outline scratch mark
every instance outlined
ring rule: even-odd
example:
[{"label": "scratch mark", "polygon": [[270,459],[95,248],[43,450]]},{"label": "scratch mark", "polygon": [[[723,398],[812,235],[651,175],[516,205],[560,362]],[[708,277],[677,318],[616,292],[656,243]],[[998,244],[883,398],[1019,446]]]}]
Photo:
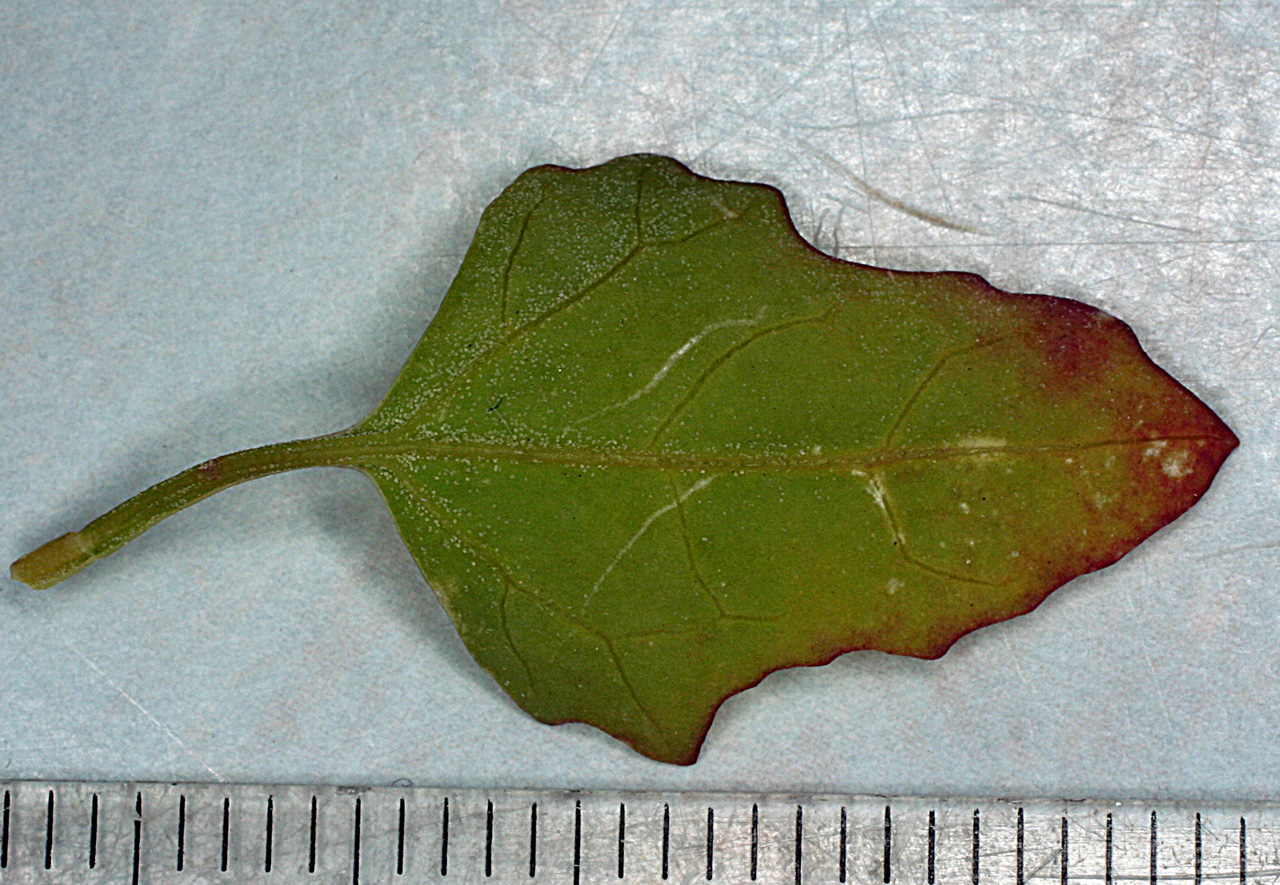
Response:
[{"label": "scratch mark", "polygon": [[[864,131],[864,118],[859,98],[853,53],[854,40],[847,6],[842,9],[845,40],[846,59],[849,73],[849,85],[853,106],[859,156],[861,165],[861,179],[865,180],[868,173]],[[880,261],[874,215],[868,209],[867,214],[868,239],[873,261],[879,265]],[[839,256],[838,250],[835,254]]]},{"label": "scratch mark", "polygon": [[176,734],[153,715],[120,685],[83,653],[65,640],[60,640],[64,647],[81,659],[97,676],[108,684],[149,721],[160,730],[187,755],[195,761],[219,782],[225,782],[225,778],[196,755]]},{"label": "scratch mark", "polygon": [[1015,672],[1020,683],[1025,686],[1029,686],[1031,682],[1021,666],[1021,660],[1022,656],[1015,647],[1008,634],[1004,634],[1004,643],[1009,653],[1009,658],[1013,663]]},{"label": "scratch mark", "polygon": [[[1209,45],[1209,57],[1201,69],[1206,74],[1204,111],[1207,119],[1212,120],[1214,116],[1216,95],[1215,82],[1218,78],[1218,66],[1219,46],[1222,32],[1219,5],[1216,1],[1210,8],[1211,21]],[[1203,221],[1206,193],[1209,189],[1209,159],[1214,147],[1213,141],[1204,138],[1197,168],[1195,199],[1193,214],[1197,226]],[[1204,262],[1204,247],[1200,246],[1193,249],[1191,268],[1193,275]]]},{"label": "scratch mark", "polygon": [[1224,144],[1252,146],[1274,151],[1278,146],[1266,140],[1234,137],[1194,127],[1161,125],[1144,120],[1075,109],[1041,102],[1030,101],[1009,96],[969,92],[957,89],[945,89],[940,94],[970,98],[1028,109],[1036,112],[1089,119],[1139,130],[1147,130],[1209,140]]},{"label": "scratch mark", "polygon": [[[1155,666],[1147,636],[1137,635],[1136,647],[1151,675],[1151,693],[1159,702],[1160,713],[1164,719],[1169,733],[1176,733],[1176,727],[1171,716],[1164,686],[1167,680]],[[1132,624],[1143,623],[1143,616],[1139,611],[1132,594],[1125,594],[1125,603],[1132,616]],[[1142,575],[1140,586],[1151,587],[1152,583],[1145,565],[1141,567]]]},{"label": "scratch mark", "polygon": [[[518,3],[503,3],[499,8],[500,14],[499,18],[505,18],[517,23],[527,32],[539,38],[570,60],[587,65],[589,74],[594,68],[595,60],[589,61],[585,55],[539,26],[539,18],[530,18],[521,14]],[[622,86],[637,97],[644,97],[642,91],[631,82],[620,78],[611,76],[605,79]],[[601,52],[607,47],[602,45]],[[587,75],[585,73],[583,83]]]},{"label": "scratch mark", "polygon": [[[1058,861],[1061,855],[1061,848],[1055,848],[1039,865],[1028,871],[1025,877],[1028,880],[1038,877],[1045,868]],[[1076,874],[1077,879],[1079,874]]]},{"label": "scratch mark", "polygon": [[590,77],[596,70],[601,59],[612,42],[621,23],[627,19],[633,0],[626,0],[616,14],[603,41],[594,55],[574,90],[575,97],[581,93]]},{"label": "scratch mark", "polygon": [[1280,548],[1280,541],[1272,541],[1268,542],[1262,542],[1237,546],[1214,551],[1198,556],[1197,559],[1202,560],[1212,559],[1244,552],[1272,550]]},{"label": "scratch mark", "polygon": [[[968,117],[985,110],[978,106],[955,108],[933,111],[923,111],[916,113],[904,113],[862,120],[859,116],[855,100],[854,122],[827,124],[817,124],[795,121],[787,123],[791,128],[812,132],[856,132],[863,128],[881,127],[897,123],[909,122],[917,120],[929,120],[947,117]],[[847,48],[851,50],[855,44],[850,40]]]},{"label": "scratch mark", "polygon": [[[909,114],[913,109],[909,106],[905,73],[901,70],[902,64],[894,65],[878,24],[883,13],[873,15],[868,7],[866,13],[867,29],[878,45],[886,67],[889,71],[899,95],[899,100],[904,112]],[[950,208],[950,199],[947,188],[947,180],[939,171],[933,152],[917,119],[911,120],[910,125],[917,141],[923,150],[926,161],[940,191],[944,205]],[[957,227],[940,216],[919,213],[908,206],[885,200],[888,204],[906,213],[943,227],[949,227],[969,233],[978,233],[978,231],[963,227]],[[916,108],[921,108],[923,104],[916,93],[913,97]],[[878,199],[885,199],[880,193],[871,193]]]},{"label": "scratch mark", "polygon": [[1191,234],[1200,235],[1204,231],[1195,229],[1146,220],[1118,213],[1111,213],[1075,204],[1026,195],[1021,195],[1016,198],[1106,218],[1110,218],[1127,222]]},{"label": "scratch mark", "polygon": [[[1188,261],[1188,254],[1180,253],[1170,257],[1151,262],[1139,264],[1134,269],[1126,269],[1124,273],[1110,274],[1099,277],[1091,278],[1082,283],[1085,289],[1093,289],[1104,283],[1119,279],[1129,280],[1135,276],[1141,277],[1152,271],[1180,262]],[[1186,300],[1174,293],[1170,293],[1182,300]]]},{"label": "scratch mark", "polygon": [[597,593],[603,582],[657,519],[678,507],[691,496],[706,487],[721,475],[717,474],[704,477],[696,482],[672,501],[659,508],[647,518],[619,551],[590,588],[586,596],[587,602]]},{"label": "scratch mark", "polygon": [[[841,51],[839,47],[821,54],[801,72],[752,108],[746,108],[740,103],[726,111],[740,118],[742,130],[756,123],[765,112],[785,97],[798,91],[799,87],[815,73],[819,71]],[[732,138],[732,134],[712,141],[691,157],[689,161],[690,165],[696,165]],[[745,141],[757,141],[741,134],[741,129],[737,135]],[[704,114],[695,121],[695,126],[710,114]]]},{"label": "scratch mark", "polygon": [[1280,242],[1280,237],[1215,237],[1143,239],[1139,238],[1117,239],[1113,238],[1099,239],[1023,239],[977,243],[958,242],[952,243],[913,243],[908,246],[895,243],[882,244],[882,249],[936,249],[975,248],[986,249],[992,247],[1044,248],[1077,246],[1090,247],[1169,245],[1274,245]]},{"label": "scratch mark", "polygon": [[1232,370],[1236,369],[1242,363],[1260,346],[1264,339],[1275,332],[1275,327],[1271,325],[1267,325],[1261,332],[1252,343],[1232,364]]}]

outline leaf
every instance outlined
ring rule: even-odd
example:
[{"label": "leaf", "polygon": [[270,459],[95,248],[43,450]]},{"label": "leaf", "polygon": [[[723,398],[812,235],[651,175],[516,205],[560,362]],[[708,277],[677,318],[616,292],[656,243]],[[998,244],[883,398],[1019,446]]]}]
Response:
[{"label": "leaf", "polygon": [[244,479],[301,466],[344,465],[369,473],[386,500],[408,547],[474,656],[522,708],[543,722],[587,721],[659,761],[692,763],[718,705],[780,667],[821,664],[857,648],[934,659],[975,628],[1025,613],[1072,577],[1109,565],[1198,500],[1238,440],[1208,408],[1148,359],[1125,323],[1073,300],[1001,292],[972,274],[894,272],[843,262],[817,252],[797,235],[776,189],[701,178],[668,158],[631,155],[584,171],[542,166],[523,173],[487,210],[448,296],[386,398],[368,419],[343,434],[223,456],[178,475],[13,564],[13,576],[38,587],[54,584],[181,507]]}]

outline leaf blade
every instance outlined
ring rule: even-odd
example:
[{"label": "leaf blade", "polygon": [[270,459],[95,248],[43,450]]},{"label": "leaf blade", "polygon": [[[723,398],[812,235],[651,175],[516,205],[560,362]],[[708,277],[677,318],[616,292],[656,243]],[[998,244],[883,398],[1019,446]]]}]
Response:
[{"label": "leaf blade", "polygon": [[[719,703],[780,667],[819,664],[850,650],[872,648],[931,659],[972,629],[1030,610],[1069,578],[1108,564],[1195,502],[1236,439],[1200,401],[1150,363],[1127,326],[1100,311],[1065,299],[1005,293],[968,274],[901,274],[837,261],[812,250],[794,233],[779,194],[762,186],[709,181],[664,158],[632,157],[586,170],[540,169],[516,182],[491,208],[443,309],[442,329],[423,337],[424,359],[462,341],[469,352],[425,401],[412,380],[392,388],[389,408],[403,419],[392,436],[450,449],[449,455],[404,455],[392,484],[423,489],[460,546],[498,570],[503,612],[450,609],[471,651],[525,709],[544,722],[587,721],[662,761],[692,762]],[[448,600],[475,593],[424,549],[413,552],[429,582]],[[484,240],[491,216],[520,219],[517,234],[495,221],[508,252]],[[499,332],[474,322],[483,310],[462,302],[499,302]],[[484,642],[498,634],[525,654],[496,655]],[[576,257],[540,268],[551,245]]]}]

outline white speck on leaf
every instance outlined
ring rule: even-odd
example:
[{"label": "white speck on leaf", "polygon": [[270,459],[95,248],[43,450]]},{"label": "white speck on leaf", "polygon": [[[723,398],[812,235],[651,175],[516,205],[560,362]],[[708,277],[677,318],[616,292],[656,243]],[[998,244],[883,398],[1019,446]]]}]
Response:
[{"label": "white speck on leaf", "polygon": [[1184,450],[1175,450],[1162,460],[1161,464],[1162,472],[1170,478],[1180,478],[1192,472],[1187,463],[1189,454]]}]

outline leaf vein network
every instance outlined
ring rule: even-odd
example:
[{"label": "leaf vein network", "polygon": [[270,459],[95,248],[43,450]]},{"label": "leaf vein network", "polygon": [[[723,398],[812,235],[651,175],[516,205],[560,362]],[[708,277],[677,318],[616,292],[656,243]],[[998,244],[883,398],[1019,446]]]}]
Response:
[{"label": "leaf vein network", "polygon": [[609,575],[657,520],[667,513],[678,508],[682,502],[707,486],[720,477],[720,474],[712,474],[701,478],[682,493],[678,494],[669,502],[660,507],[647,517],[619,550],[587,592],[586,597],[588,602],[593,598]]},{"label": "leaf vein network", "polygon": [[507,605],[512,588],[512,584],[505,574],[503,574],[503,588],[499,604],[501,626],[506,642],[520,666],[532,694],[538,698],[540,694],[532,675],[532,671],[510,631],[508,616]]},{"label": "leaf vein network", "polygon": [[894,547],[900,557],[913,566],[936,576],[980,586],[999,587],[998,583],[964,576],[929,564],[911,552],[911,546],[902,529],[899,520],[895,517],[890,499],[882,478],[878,473],[872,473],[867,480],[867,489],[878,509],[884,516],[890,533],[894,540]]},{"label": "leaf vein network", "polygon": [[499,318],[500,324],[505,326],[507,317],[509,294],[510,276],[517,257],[522,246],[530,223],[534,215],[546,199],[545,195],[531,207],[522,220],[515,242],[504,266],[500,294],[500,313]]},{"label": "leaf vein network", "polygon": [[[718,219],[680,238],[668,241],[647,241],[643,238],[640,223],[640,198],[639,183],[647,166],[638,177],[636,207],[636,222],[635,243],[613,266],[575,293],[563,298],[509,332],[472,357],[434,393],[416,404],[399,429],[408,431],[417,425],[422,414],[434,406],[440,411],[448,406],[462,381],[477,370],[491,363],[501,353],[551,319],[598,290],[624,270],[629,263],[648,248],[689,242],[707,232],[741,220],[744,216]],[[504,272],[501,296],[501,315],[505,323],[508,297],[507,284],[516,253],[523,243],[524,230],[523,226],[520,235],[510,255]],[[525,228],[538,207],[544,202],[545,197],[531,210],[525,221]]]},{"label": "leaf vein network", "polygon": [[825,321],[843,305],[838,302],[819,314],[792,318],[754,332],[730,347],[708,367],[703,372],[690,386],[686,393],[654,431],[649,441],[649,447],[654,447],[676,421],[691,405],[712,376],[746,348],[763,338],[797,325]]},{"label": "leaf vein network", "polygon": [[695,583],[716,608],[719,618],[727,620],[735,620],[759,622],[763,623],[780,621],[783,616],[756,616],[730,612],[724,603],[708,584],[697,561],[687,520],[683,497],[679,494],[673,478],[668,474],[667,479],[673,503],[679,519],[682,541],[687,561]]},{"label": "leaf vein network", "polygon": [[[398,482],[426,508],[433,513],[434,520],[440,527],[492,568],[504,579],[508,588],[528,598],[540,607],[558,616],[567,623],[599,640],[608,652],[612,665],[630,696],[631,701],[659,738],[663,735],[662,729],[640,699],[625,669],[610,637],[606,633],[584,621],[560,604],[525,586],[510,573],[496,552],[483,543],[473,538],[458,525],[457,521],[448,517],[441,503],[398,464],[388,468]],[[519,657],[519,652],[512,646],[512,651]]]},{"label": "leaf vein network", "polygon": [[931,385],[946,364],[952,359],[977,350],[987,348],[1011,339],[1025,336],[1017,335],[1007,335],[992,339],[982,340],[970,345],[958,348],[942,353],[905,401],[896,419],[886,434],[883,441],[885,446],[890,445],[894,437],[904,423],[909,413],[925,390]]}]

